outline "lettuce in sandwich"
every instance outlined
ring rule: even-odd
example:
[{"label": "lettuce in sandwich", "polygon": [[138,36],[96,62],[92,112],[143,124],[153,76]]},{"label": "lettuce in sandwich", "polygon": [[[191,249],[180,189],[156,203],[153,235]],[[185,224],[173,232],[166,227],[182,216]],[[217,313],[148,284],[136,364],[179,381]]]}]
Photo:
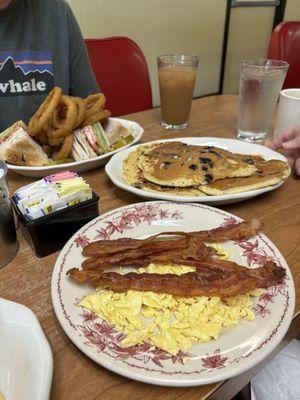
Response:
[{"label": "lettuce in sandwich", "polygon": [[112,123],[109,122],[105,129],[102,126],[99,122],[74,131],[74,137],[72,149],[72,156],[76,161],[87,160],[112,151],[124,146],[133,141],[133,136],[130,129],[115,121]]}]

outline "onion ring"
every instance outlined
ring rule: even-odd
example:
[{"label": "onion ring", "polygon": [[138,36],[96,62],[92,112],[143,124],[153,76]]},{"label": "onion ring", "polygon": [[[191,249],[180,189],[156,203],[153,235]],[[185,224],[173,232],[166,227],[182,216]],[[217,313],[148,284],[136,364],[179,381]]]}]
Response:
[{"label": "onion ring", "polygon": [[[66,104],[62,103],[59,103],[58,107],[55,109],[51,119],[51,124],[55,129],[60,128],[64,126],[67,110]],[[77,109],[76,116],[76,120],[74,124],[73,129],[77,128],[82,122],[84,120],[85,116],[86,107],[83,99],[79,97],[71,97],[72,100],[76,103]]]},{"label": "onion ring", "polygon": [[27,130],[30,136],[36,136],[43,127],[50,119],[62,96],[62,90],[58,87],[54,87],[50,92],[44,101],[35,113],[30,119]]},{"label": "onion ring", "polygon": [[59,151],[54,153],[52,159],[55,161],[66,158],[70,155],[69,154],[71,151],[73,143],[73,133],[72,133],[67,136],[66,136],[62,145],[62,146]]},{"label": "onion ring", "polygon": [[60,123],[58,129],[48,125],[46,129],[47,129],[47,135],[48,139],[52,139],[63,138],[69,135],[73,129],[77,119],[77,103],[69,96],[62,96],[60,103],[66,110],[66,114],[64,118]]},{"label": "onion ring", "polygon": [[104,108],[106,100],[105,95],[102,93],[96,93],[98,94],[93,94],[84,99],[84,104],[85,102],[86,108],[88,113],[95,113],[99,111]]},{"label": "onion ring", "polygon": [[66,109],[65,105],[62,105],[62,103],[59,103],[57,107],[54,111],[51,120],[51,125],[55,128],[60,128],[62,125],[62,120],[64,120],[66,116]]},{"label": "onion ring", "polygon": [[46,133],[47,132],[43,129],[41,130],[40,130],[36,137],[39,142],[43,145],[48,145],[48,139]]},{"label": "onion ring", "polygon": [[77,118],[76,122],[74,126],[74,129],[78,127],[83,121],[85,119],[86,107],[84,100],[79,97],[75,97],[73,98],[77,106]]},{"label": "onion ring", "polygon": [[[70,96],[62,95],[58,105],[56,109],[53,113],[53,117],[55,116],[56,116],[57,121],[57,125],[52,125],[55,127],[60,128],[64,127],[67,130],[72,130],[76,121],[77,117],[77,104],[74,99],[74,98]],[[61,115],[56,115],[58,110],[58,114],[63,113],[62,118]],[[54,122],[54,118],[52,118],[52,122]]]},{"label": "onion ring", "polygon": [[96,113],[90,115],[86,115],[86,116],[80,127],[84,127],[88,125],[91,125],[97,122],[100,122],[106,119],[111,115],[110,111],[105,109],[106,110],[101,110]]},{"label": "onion ring", "polygon": [[[50,145],[55,147],[60,146],[63,144],[64,138],[48,138],[48,141]],[[70,132],[69,133],[70,135]]]},{"label": "onion ring", "polygon": [[53,152],[53,148],[49,145],[43,145],[42,148],[43,152],[47,154],[48,157],[51,157]]},{"label": "onion ring", "polygon": [[67,129],[63,126],[64,127],[55,129],[51,127],[50,126],[47,130],[47,133],[48,141],[51,139],[62,139],[69,135],[72,130],[73,129]]}]

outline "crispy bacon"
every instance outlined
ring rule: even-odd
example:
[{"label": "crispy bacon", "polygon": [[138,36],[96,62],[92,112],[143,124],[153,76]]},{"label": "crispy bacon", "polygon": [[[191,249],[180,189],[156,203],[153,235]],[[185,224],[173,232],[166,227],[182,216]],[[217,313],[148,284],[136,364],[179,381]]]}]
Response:
[{"label": "crispy bacon", "polygon": [[216,269],[221,271],[228,270],[237,270],[245,268],[231,261],[218,260],[207,257],[204,259],[183,258],[182,253],[174,251],[166,251],[165,253],[153,254],[134,259],[129,259],[125,258],[118,262],[113,262],[106,258],[104,262],[102,259],[89,259],[84,261],[82,265],[83,269],[86,270],[105,269],[111,267],[140,267],[149,265],[150,263],[154,263],[164,265],[168,265],[172,264],[189,266],[194,267],[197,269]]},{"label": "crispy bacon", "polygon": [[108,256],[94,257],[84,260],[81,266],[85,269],[89,269],[106,268],[112,266],[126,266],[133,262],[133,265],[145,265],[145,263],[158,262],[162,259],[162,263],[184,263],[185,259],[201,261],[207,259],[207,257],[215,251],[205,245],[202,239],[195,236],[188,236],[184,238],[176,240],[160,240],[153,242],[147,243],[142,247],[135,249],[129,249],[128,251],[116,253]]},{"label": "crispy bacon", "polygon": [[[167,293],[179,296],[197,296],[201,295],[227,297],[243,294],[255,288],[265,288],[280,282],[285,275],[285,270],[272,262],[268,262],[265,266],[255,269],[249,269],[231,261],[220,260],[213,257],[215,251],[204,243],[245,239],[254,235],[262,228],[262,224],[255,219],[250,221],[246,221],[205,231],[187,232],[165,232],[143,240],[126,238],[111,240],[101,240],[88,245],[83,249],[83,254],[89,257],[82,264],[82,270],[74,268],[68,272],[69,277],[80,283],[89,282],[95,286],[99,286],[122,292],[131,289],[161,293]],[[175,264],[195,267],[195,271],[178,276],[174,274],[139,274],[131,272],[124,275],[113,272],[104,272],[107,267],[137,267],[146,266],[152,263],[166,265]],[[174,236],[160,241],[159,236]]]},{"label": "crispy bacon", "polygon": [[164,232],[154,236],[141,240],[139,239],[123,238],[112,240],[101,240],[88,244],[83,250],[82,254],[85,256],[95,257],[106,256],[134,249],[138,249],[142,247],[146,250],[146,248],[155,250],[156,246],[170,246],[174,248],[176,242],[183,244],[185,239],[177,239],[165,240],[166,244],[156,239],[160,236],[170,236],[174,235],[187,237],[190,236],[202,238],[204,242],[219,242],[229,240],[239,240],[248,238],[253,236],[262,229],[262,225],[256,218],[249,221],[245,221],[231,225],[204,231],[186,232]]},{"label": "crispy bacon", "polygon": [[151,241],[153,237],[149,237],[149,238],[141,240],[140,239],[122,238],[117,239],[113,240],[99,240],[91,243],[84,247],[82,254],[85,256],[104,256],[117,253],[123,251],[131,249],[136,249],[144,245],[147,241]]},{"label": "crispy bacon", "polygon": [[213,229],[206,231],[192,232],[192,234],[196,234],[197,236],[202,238],[207,243],[221,242],[229,240],[240,240],[244,239],[249,238],[255,235],[263,228],[263,224],[257,219],[253,219],[249,221],[243,221],[232,225],[224,226]]},{"label": "crispy bacon", "polygon": [[170,274],[162,274],[144,273],[140,274],[134,273],[129,273],[122,275],[115,272],[89,271],[81,271],[74,269],[68,272],[70,276],[80,282],[90,281],[96,287],[103,287],[118,292],[124,292],[128,290],[151,291],[158,293],[165,293],[183,297],[198,296],[217,296],[223,298],[244,294],[257,288],[265,288],[280,283],[285,276],[285,270],[272,262],[268,262],[265,266],[255,269],[248,269],[244,267],[238,271],[230,270],[219,272],[205,270],[205,269],[180,275]]}]

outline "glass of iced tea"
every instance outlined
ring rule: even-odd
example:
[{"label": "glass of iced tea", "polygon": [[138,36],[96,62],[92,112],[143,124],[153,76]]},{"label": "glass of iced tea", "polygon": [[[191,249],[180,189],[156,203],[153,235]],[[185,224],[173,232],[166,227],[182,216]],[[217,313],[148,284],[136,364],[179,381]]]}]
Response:
[{"label": "glass of iced tea", "polygon": [[271,125],[272,119],[277,101],[286,75],[289,64],[285,61],[262,59],[256,60],[244,60],[241,64],[240,79],[237,136],[239,139],[251,142],[261,142],[265,140]]},{"label": "glass of iced tea", "polygon": [[159,81],[162,117],[161,126],[167,129],[180,130],[186,128],[188,125],[193,94],[197,73],[198,57],[191,55],[171,54],[169,55],[163,55],[158,57],[158,77]]}]

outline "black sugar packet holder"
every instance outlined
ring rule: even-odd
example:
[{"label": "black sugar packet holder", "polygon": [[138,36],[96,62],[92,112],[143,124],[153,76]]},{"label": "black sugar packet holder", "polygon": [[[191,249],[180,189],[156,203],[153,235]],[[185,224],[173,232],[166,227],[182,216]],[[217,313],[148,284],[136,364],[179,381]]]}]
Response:
[{"label": "black sugar packet holder", "polygon": [[29,219],[28,217],[22,214],[17,205],[15,196],[12,197],[12,202],[19,221],[20,228],[23,235],[35,253],[37,257],[43,257],[61,249],[70,238],[76,232],[87,223],[98,216],[99,216],[99,210],[98,205],[99,197],[94,191],[92,198],[83,202],[65,208],[54,212],[34,220]]}]

